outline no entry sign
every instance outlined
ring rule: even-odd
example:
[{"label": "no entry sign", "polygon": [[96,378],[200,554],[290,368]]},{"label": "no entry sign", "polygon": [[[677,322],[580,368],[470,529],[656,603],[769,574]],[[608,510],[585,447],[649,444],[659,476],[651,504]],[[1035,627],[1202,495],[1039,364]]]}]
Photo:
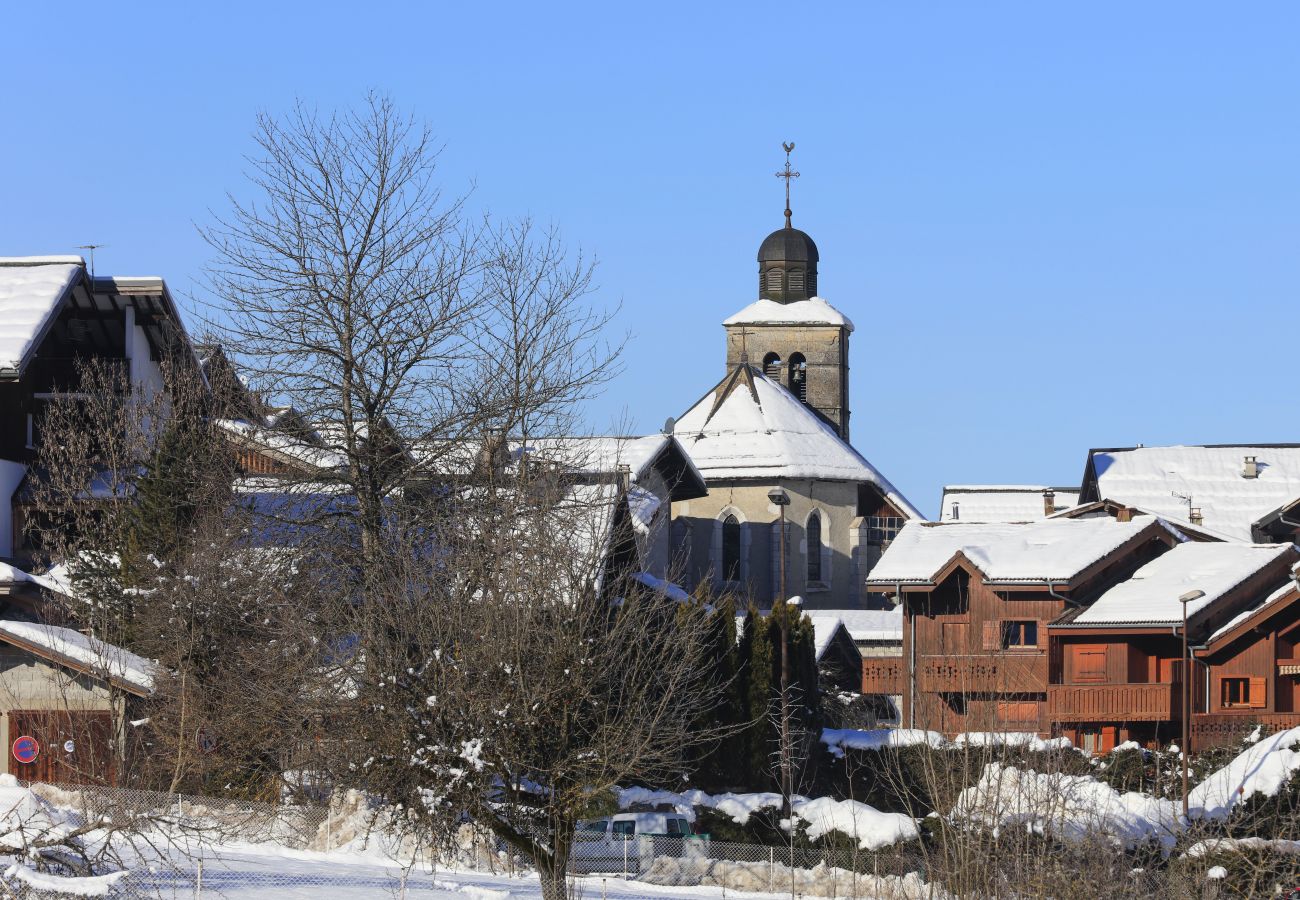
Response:
[{"label": "no entry sign", "polygon": [[19,763],[31,763],[38,757],[40,747],[39,742],[32,736],[20,736],[13,742],[12,749],[13,756]]}]

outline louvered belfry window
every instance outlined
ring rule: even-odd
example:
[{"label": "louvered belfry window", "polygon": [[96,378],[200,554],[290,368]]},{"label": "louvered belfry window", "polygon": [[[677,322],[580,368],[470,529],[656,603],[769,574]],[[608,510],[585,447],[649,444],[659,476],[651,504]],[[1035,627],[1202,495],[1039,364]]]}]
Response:
[{"label": "louvered belfry window", "polygon": [[770,291],[779,291],[782,289],[783,275],[783,271],[779,268],[771,268],[766,272],[767,288]]},{"label": "louvered belfry window", "polygon": [[803,292],[805,287],[805,272],[801,269],[793,269],[788,273],[789,290],[792,292]]},{"label": "louvered belfry window", "polygon": [[764,374],[770,379],[779,383],[781,375],[782,360],[778,354],[773,352],[767,354],[764,358],[763,367]]}]

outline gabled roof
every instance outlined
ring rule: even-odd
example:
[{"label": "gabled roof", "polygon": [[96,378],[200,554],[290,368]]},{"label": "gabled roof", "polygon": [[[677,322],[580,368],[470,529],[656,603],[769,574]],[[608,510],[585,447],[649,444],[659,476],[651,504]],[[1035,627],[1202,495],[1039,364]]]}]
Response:
[{"label": "gabled roof", "polygon": [[1300,586],[1293,580],[1279,587],[1257,604],[1239,613],[1212,633],[1206,642],[1205,652],[1212,653],[1243,634],[1251,631],[1257,625],[1300,600]]},{"label": "gabled roof", "polygon": [[784,303],[768,299],[759,299],[723,321],[724,326],[744,324],[777,325],[825,325],[845,328],[849,333],[855,329],[851,320],[821,297],[813,297],[809,299]]},{"label": "gabled roof", "polygon": [[1172,625],[1181,623],[1183,612],[1180,597],[1192,591],[1204,591],[1204,597],[1187,603],[1188,620],[1200,616],[1254,576],[1265,573],[1271,566],[1279,569],[1279,576],[1286,576],[1286,561],[1294,562],[1300,555],[1292,545],[1188,542],[1177,546],[1139,568],[1130,578],[1112,587],[1068,622],[1071,626],[1140,625]]},{"label": "gabled roof", "polygon": [[983,574],[987,583],[1036,584],[1051,582],[1062,589],[1086,570],[1133,542],[1140,542],[1157,533],[1176,538],[1182,537],[1158,519],[1141,515],[1126,523],[1108,517],[1087,519],[1046,519],[1030,523],[907,523],[869,574],[868,585],[887,587],[894,584],[936,584],[952,565],[962,559]]},{"label": "gabled roof", "polygon": [[[1253,527],[1274,512],[1300,499],[1300,444],[1257,444],[1251,445],[1178,446],[1095,449],[1089,452],[1081,498],[1083,502],[1107,499],[1154,512],[1176,523],[1189,522],[1189,509],[1200,508],[1203,526],[1248,543],[1259,538]],[[1246,456],[1256,457],[1259,476],[1252,478],[1243,477],[1243,464]]]},{"label": "gabled roof", "polygon": [[1079,493],[1076,487],[1055,487],[1035,485],[950,485],[943,488],[939,521],[953,521],[972,522],[1022,522],[1039,520],[1047,516],[1044,503],[1044,493],[1051,490],[1054,494],[1055,513],[1077,505]]},{"label": "gabled roof", "polygon": [[674,432],[705,480],[739,479],[772,482],[781,479],[814,479],[872,483],[906,518],[923,522],[925,517],[846,441],[786,389],[768,379],[755,367],[742,364],[734,368],[724,379],[677,420]]},{"label": "gabled roof", "polygon": [[[89,277],[83,258],[76,256],[41,256],[36,257],[0,257],[0,377],[14,378],[22,374],[64,310],[72,307],[78,315],[92,320],[107,314],[118,314],[126,306],[134,307],[138,312],[137,323],[155,347],[187,348],[193,352],[173,300],[162,277]],[[90,336],[107,339],[100,329],[91,329]]]},{"label": "gabled roof", "polygon": [[153,663],[128,651],[71,629],[41,623],[0,620],[0,641],[11,644],[64,667],[108,682],[137,696],[145,696],[153,692]]},{"label": "gabled roof", "polygon": [[903,628],[903,607],[899,605],[887,610],[828,609],[817,611],[823,615],[832,615],[840,619],[854,641],[901,641]]},{"label": "gabled roof", "polygon": [[852,638],[841,619],[837,615],[814,612],[807,613],[814,631],[814,642],[815,658],[819,663],[839,632],[843,632],[844,638],[851,642]]},{"label": "gabled roof", "polygon": [[[1126,509],[1130,514],[1138,514],[1159,517],[1158,513],[1141,507],[1110,500],[1104,500],[1081,504],[1058,512],[1047,518],[1056,519],[1068,518],[1073,519],[1107,516],[1116,517]],[[1179,521],[1176,527],[1178,531],[1194,540],[1226,541],[1231,542],[1237,540],[1234,536],[1199,525],[1195,525],[1185,521]]]}]

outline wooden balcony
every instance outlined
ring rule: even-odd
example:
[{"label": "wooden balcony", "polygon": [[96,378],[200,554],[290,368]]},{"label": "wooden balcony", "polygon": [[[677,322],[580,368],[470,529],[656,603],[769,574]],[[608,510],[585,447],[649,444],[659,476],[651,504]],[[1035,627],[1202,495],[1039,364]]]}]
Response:
[{"label": "wooden balcony", "polygon": [[1277,659],[1277,669],[1279,675],[1300,675],[1300,659],[1291,658]]},{"label": "wooden balcony", "polygon": [[917,689],[922,692],[943,693],[1041,693],[1047,689],[1047,655],[1042,651],[1008,652],[972,655],[922,656],[917,663]]},{"label": "wooden balcony", "polygon": [[902,695],[905,676],[905,667],[903,657],[864,657],[863,665],[862,694]]},{"label": "wooden balcony", "polygon": [[1054,722],[1114,722],[1167,721],[1181,719],[1181,685],[1177,683],[1156,683],[1152,684],[1057,684],[1048,686],[1048,716]]}]

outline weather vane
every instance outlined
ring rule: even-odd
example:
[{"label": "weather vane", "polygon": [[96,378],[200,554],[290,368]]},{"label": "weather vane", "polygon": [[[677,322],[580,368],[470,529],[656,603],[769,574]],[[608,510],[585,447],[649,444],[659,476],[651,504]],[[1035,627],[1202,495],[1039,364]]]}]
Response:
[{"label": "weather vane", "polygon": [[785,210],[786,228],[792,227],[791,220],[792,212],[790,206],[790,179],[800,177],[800,173],[791,169],[790,155],[795,147],[794,142],[783,142],[782,145],[787,157],[783,171],[778,171],[775,176],[785,179]]}]

